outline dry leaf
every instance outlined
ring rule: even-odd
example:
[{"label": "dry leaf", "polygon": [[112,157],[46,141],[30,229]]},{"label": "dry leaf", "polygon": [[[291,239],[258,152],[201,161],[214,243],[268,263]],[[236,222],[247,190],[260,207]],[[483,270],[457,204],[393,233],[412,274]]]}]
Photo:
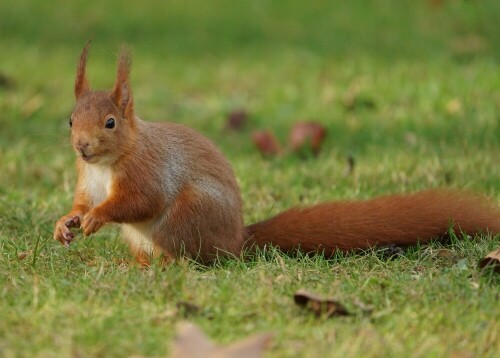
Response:
[{"label": "dry leaf", "polygon": [[342,316],[349,315],[349,313],[343,305],[337,301],[330,299],[325,299],[307,291],[300,288],[294,295],[294,299],[295,303],[301,306],[310,308],[318,317],[321,316],[331,317],[334,316]]},{"label": "dry leaf", "polygon": [[495,273],[500,273],[500,248],[488,254],[485,258],[481,259],[479,263],[479,267],[480,269],[484,269],[486,267],[492,268]]},{"label": "dry leaf", "polygon": [[289,143],[291,147],[294,151],[299,152],[305,150],[311,150],[313,154],[317,155],[321,149],[321,146],[326,136],[326,128],[317,122],[310,121],[308,122],[299,122],[295,124],[291,130],[289,137]]},{"label": "dry leaf", "polygon": [[30,251],[28,250],[26,251],[18,252],[17,254],[18,260],[22,261],[23,260],[29,255]]},{"label": "dry leaf", "polygon": [[266,156],[273,156],[277,155],[281,151],[281,147],[278,141],[272,132],[267,130],[265,131],[257,131],[253,132],[251,136],[253,141],[255,145],[261,153]]},{"label": "dry leaf", "polygon": [[272,338],[270,334],[260,334],[248,337],[244,339],[224,347],[215,345],[197,326],[191,323],[182,323],[179,327],[170,358],[182,358],[186,357],[195,358],[252,358],[261,357],[264,351],[269,345]]},{"label": "dry leaf", "polygon": [[242,130],[245,125],[246,125],[248,118],[248,114],[243,110],[237,110],[230,112],[227,117],[226,124],[226,128],[237,131]]}]

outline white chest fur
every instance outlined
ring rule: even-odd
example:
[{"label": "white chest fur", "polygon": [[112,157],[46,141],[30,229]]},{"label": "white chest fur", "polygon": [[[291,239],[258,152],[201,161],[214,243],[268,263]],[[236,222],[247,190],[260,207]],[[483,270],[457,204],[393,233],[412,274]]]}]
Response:
[{"label": "white chest fur", "polygon": [[93,207],[99,204],[106,199],[109,194],[111,189],[112,179],[112,172],[110,167],[93,164],[86,164],[84,167],[84,181],[83,186],[85,191],[89,197]]},{"label": "white chest fur", "polygon": [[[85,191],[89,197],[91,202],[91,206],[94,207],[98,205],[106,199],[110,193],[112,184],[112,171],[109,167],[92,164],[86,164],[83,169],[84,171],[84,181],[83,186]],[[132,247],[134,251],[143,251],[149,255],[153,255],[153,249],[151,227],[151,223],[147,222],[146,223],[122,224],[123,233],[125,238]]]}]

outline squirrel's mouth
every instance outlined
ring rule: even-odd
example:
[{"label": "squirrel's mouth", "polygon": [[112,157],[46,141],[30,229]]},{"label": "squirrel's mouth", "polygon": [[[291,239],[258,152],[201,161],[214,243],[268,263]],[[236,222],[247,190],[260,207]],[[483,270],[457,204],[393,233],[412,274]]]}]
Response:
[{"label": "squirrel's mouth", "polygon": [[82,154],[81,156],[83,160],[88,162],[89,161],[96,156],[94,155],[87,155],[83,153]]},{"label": "squirrel's mouth", "polygon": [[81,156],[80,154],[81,157],[84,161],[88,162],[94,158],[95,157],[95,153],[94,155],[86,154],[84,150],[81,150],[80,152]]}]

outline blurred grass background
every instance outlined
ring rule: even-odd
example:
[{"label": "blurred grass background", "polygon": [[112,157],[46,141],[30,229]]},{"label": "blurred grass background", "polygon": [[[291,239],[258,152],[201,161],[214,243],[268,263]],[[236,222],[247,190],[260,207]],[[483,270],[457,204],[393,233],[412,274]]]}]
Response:
[{"label": "blurred grass background", "polygon": [[[193,301],[214,314],[215,320],[201,316],[192,318],[220,343],[265,330],[278,332],[270,354],[278,356],[336,356],[435,355],[493,356],[499,348],[498,282],[477,275],[475,261],[500,243],[498,236],[453,246],[451,257],[436,257],[439,246],[407,253],[401,260],[386,262],[374,254],[340,257],[332,262],[319,258],[290,258],[277,253],[248,264],[233,261],[204,271],[191,264],[144,272],[134,267],[115,227],[107,228],[90,240],[79,240],[68,252],[51,239],[53,223],[71,207],[75,175],[67,121],[73,105],[74,72],[81,49],[90,37],[94,37],[87,71],[94,88],[110,88],[114,81],[116,54],[124,42],[133,50],[132,86],[138,115],[147,120],[170,120],[191,126],[213,139],[233,163],[244,197],[245,222],[260,220],[291,206],[341,198],[368,198],[376,195],[438,187],[464,188],[483,192],[498,202],[500,185],[500,25],[500,1],[492,0],[249,1],[48,1],[4,0],[0,2],[0,312],[0,356],[122,356],[130,354],[161,355],[167,352],[175,324],[184,317],[172,313],[178,301]],[[248,136],[253,129],[272,129],[283,143],[294,121],[313,118],[327,127],[328,137],[318,158],[305,160],[290,154],[265,161],[254,148]],[[374,314],[331,321],[313,319],[291,307],[288,297],[301,286],[351,302],[357,298],[374,305]],[[240,108],[249,114],[248,127],[237,134],[224,129],[227,113]],[[348,156],[355,158],[354,172],[346,176]],[[28,253],[26,260],[17,259],[20,252]]]},{"label": "blurred grass background", "polygon": [[451,57],[467,55],[486,54],[496,58],[500,55],[498,16],[500,5],[494,0],[434,0],[423,1],[365,0],[353,3],[342,1],[311,1],[307,3],[298,0],[240,1],[217,0],[208,2],[198,1],[149,1],[145,4],[128,1],[87,2],[81,1],[68,2],[60,0],[42,2],[22,0],[17,2],[3,1],[0,10],[2,14],[2,43],[51,50],[69,47],[77,49],[93,34],[101,44],[116,47],[116,43],[126,42],[139,51],[165,56],[187,55],[192,56],[223,56],[248,51],[254,51],[263,55],[290,49],[308,51],[325,56],[346,57],[364,55],[392,61],[404,58]]}]

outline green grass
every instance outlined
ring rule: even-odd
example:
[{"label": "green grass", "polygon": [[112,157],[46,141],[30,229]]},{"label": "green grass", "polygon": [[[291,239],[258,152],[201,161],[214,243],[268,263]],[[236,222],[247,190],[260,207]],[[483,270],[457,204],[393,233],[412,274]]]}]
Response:
[{"label": "green grass", "polygon": [[[132,82],[138,115],[147,120],[168,120],[186,124],[212,138],[233,163],[242,190],[246,223],[263,219],[288,207],[344,198],[370,198],[377,195],[440,187],[468,189],[484,193],[500,202],[500,93],[498,23],[500,16],[499,1],[448,1],[443,8],[431,9],[425,2],[367,1],[357,5],[346,2],[255,1],[233,2],[169,2],[154,8],[134,2],[116,1],[90,6],[87,1],[66,2],[4,1],[0,3],[0,73],[12,78],[16,86],[0,90],[0,356],[160,356],[168,354],[179,320],[195,321],[214,341],[225,344],[257,332],[275,332],[269,356],[494,356],[500,349],[499,277],[479,274],[476,261],[500,244],[500,238],[483,235],[472,240],[454,241],[443,256],[440,244],[413,248],[395,260],[383,259],[378,252],[334,257],[290,257],[271,250],[249,262],[229,260],[208,268],[188,262],[142,270],[135,266],[115,227],[109,227],[88,240],[80,239],[68,250],[52,240],[53,223],[70,209],[75,176],[67,122],[73,103],[72,89],[76,59],[88,36],[96,37],[89,62],[90,81],[96,88],[109,88],[113,83],[115,55],[121,42],[128,42],[134,51]],[[283,142],[293,121],[311,118],[324,123],[329,133],[320,157],[303,160],[290,154],[266,161],[254,149],[249,139],[250,130],[271,128]],[[300,287],[341,300],[354,315],[345,318],[317,319],[293,304],[292,294]],[[242,107],[250,113],[249,127],[240,134],[223,130],[227,112]],[[182,300],[201,306],[201,312],[185,317],[175,306]],[[345,108],[347,97],[372,100],[375,108]],[[355,157],[355,173],[346,176],[348,155]],[[360,309],[357,300],[374,308],[370,314]],[[19,252],[30,251],[24,260],[18,260]]]}]

